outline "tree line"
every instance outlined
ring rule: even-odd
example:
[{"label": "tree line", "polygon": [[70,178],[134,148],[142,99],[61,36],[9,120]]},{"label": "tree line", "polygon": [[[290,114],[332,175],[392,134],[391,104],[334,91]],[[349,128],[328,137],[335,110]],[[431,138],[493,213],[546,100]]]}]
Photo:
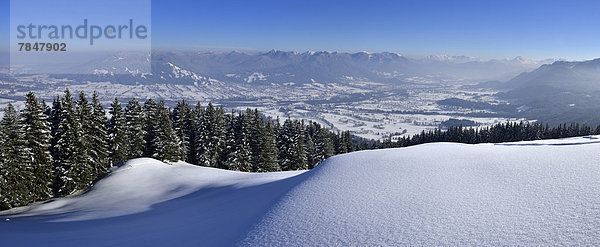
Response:
[{"label": "tree line", "polygon": [[469,127],[457,126],[449,127],[445,130],[438,129],[426,131],[410,136],[404,136],[395,141],[390,138],[370,145],[362,143],[357,146],[361,149],[369,148],[370,149],[404,147],[435,142],[453,142],[470,144],[485,143],[498,143],[503,142],[526,141],[564,138],[591,135],[600,135],[600,125],[595,128],[585,125],[581,125],[577,123],[566,124],[562,124],[552,127],[547,124],[540,123],[518,122],[507,122],[505,123],[500,123],[487,127]]},{"label": "tree line", "polygon": [[226,113],[222,106],[216,107],[211,104],[203,106],[199,103],[193,106],[182,100],[172,109],[168,108],[163,101],[146,100],[143,104],[134,98],[123,107],[116,97],[110,107],[108,117],[95,91],[90,102],[82,91],[76,101],[70,91],[66,90],[63,96],[57,96],[49,107],[32,93],[27,94],[24,109],[18,112],[10,103],[6,108],[3,119],[0,123],[0,210],[25,205],[29,203],[72,194],[84,190],[106,174],[111,166],[133,158],[150,157],[167,162],[185,161],[192,164],[246,172],[263,172],[311,169],[327,158],[336,154],[354,151],[356,147],[349,132],[335,133],[323,128],[317,123],[287,119],[282,122],[266,118],[256,110]]}]

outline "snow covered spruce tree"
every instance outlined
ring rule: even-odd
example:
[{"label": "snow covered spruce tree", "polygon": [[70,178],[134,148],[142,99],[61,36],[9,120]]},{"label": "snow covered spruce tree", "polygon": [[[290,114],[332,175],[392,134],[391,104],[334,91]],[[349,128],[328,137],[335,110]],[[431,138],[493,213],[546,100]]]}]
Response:
[{"label": "snow covered spruce tree", "polygon": [[297,142],[296,147],[297,145],[296,157],[293,157],[298,161],[296,162],[297,166],[292,170],[297,170],[308,169],[307,158],[307,154],[305,134],[305,125],[303,120],[301,121],[295,120],[294,122],[296,126],[296,130],[295,130]]},{"label": "snow covered spruce tree", "polygon": [[102,105],[98,98],[97,92],[93,92],[91,105],[92,109],[92,115],[90,121],[90,125],[87,138],[90,140],[90,144],[89,155],[91,159],[92,165],[94,168],[94,180],[105,175],[112,163],[110,158],[109,143],[110,139],[108,134],[106,113],[102,106]]},{"label": "snow covered spruce tree", "polygon": [[308,168],[307,164],[303,130],[302,123],[297,120],[286,119],[281,129],[278,142],[279,150],[279,162],[282,170],[299,170]]},{"label": "snow covered spruce tree", "polygon": [[124,115],[122,107],[117,98],[115,98],[112,104],[109,112],[111,116],[110,120],[108,122],[109,141],[110,151],[110,160],[113,165],[121,163],[127,160],[128,156],[128,144],[129,146],[127,131],[126,119]]},{"label": "snow covered spruce tree", "polygon": [[246,119],[240,112],[236,117],[234,113],[232,113],[227,119],[227,125],[226,136],[227,138],[224,162],[223,168],[238,171],[251,171],[252,165],[250,158],[251,154],[249,141],[246,129]]},{"label": "snow covered spruce tree", "polygon": [[48,121],[48,117],[45,112],[46,108],[45,104],[39,102],[34,94],[31,92],[27,94],[25,106],[22,112],[22,127],[25,131],[25,139],[27,147],[31,154],[31,164],[34,177],[30,185],[30,189],[34,196],[34,200],[46,200],[53,196],[51,187],[52,187],[54,175],[52,168],[52,157],[50,151],[51,129]]},{"label": "snow covered spruce tree", "polygon": [[306,155],[306,164],[308,169],[314,168],[315,167],[315,163],[319,163],[321,162],[316,159],[315,160],[316,153],[315,144],[313,140],[313,138],[309,131],[308,127],[310,127],[310,125],[304,127],[304,124],[303,126],[304,140],[304,144]]},{"label": "snow covered spruce tree", "polygon": [[93,162],[91,155],[91,149],[93,143],[91,139],[93,130],[92,124],[93,110],[86,97],[84,93],[80,92],[78,95],[78,99],[76,103],[77,118],[79,121],[79,125],[81,129],[81,133],[79,136],[79,142],[81,146],[82,155],[84,155],[86,166],[93,167],[91,163]]},{"label": "snow covered spruce tree", "polygon": [[[53,109],[53,121],[57,121],[52,140],[53,146],[52,151],[56,176],[56,181],[54,185],[55,195],[68,195],[80,190],[85,189],[91,184],[95,177],[93,168],[90,161],[88,153],[89,145],[84,138],[85,133],[81,124],[88,124],[89,117],[86,117],[83,121],[79,118],[82,114],[75,103],[69,90],[67,89],[64,96],[61,100],[61,104],[54,104],[59,109]],[[87,102],[83,96],[78,104],[84,107],[83,111],[90,115],[91,110],[86,107]]]},{"label": "snow covered spruce tree", "polygon": [[199,142],[204,140],[202,136],[201,138],[202,133],[202,129],[201,122],[204,116],[205,108],[198,101],[191,113],[193,121],[190,126],[187,127],[191,129],[190,130],[192,136],[190,140],[190,149],[189,158],[191,164],[200,165],[198,159],[199,157],[198,152],[200,149],[199,145],[203,144]]},{"label": "snow covered spruce tree", "polygon": [[344,148],[346,152],[352,152],[356,150],[356,149],[355,145],[352,140],[352,136],[350,133],[350,131],[345,131],[340,135],[344,138],[342,138],[343,141],[339,144],[345,146],[345,148]]},{"label": "snow covered spruce tree", "polygon": [[[267,172],[280,171],[281,169],[279,165],[278,158],[278,152],[276,137],[272,126],[272,122],[268,121],[265,127],[261,136],[261,150],[259,163],[258,172]],[[260,121],[264,121],[261,117]]]},{"label": "snow covered spruce tree", "polygon": [[257,109],[253,110],[247,109],[246,114],[248,125],[248,135],[251,137],[249,141],[252,156],[251,160],[253,169],[251,171],[258,172],[275,171],[280,170],[278,162],[278,151],[276,147],[276,139],[274,135],[272,127],[269,124],[269,130],[263,117],[261,117]]},{"label": "snow covered spruce tree", "polygon": [[160,160],[170,162],[174,162],[180,160],[181,156],[181,146],[180,141],[175,132],[171,121],[170,116],[169,109],[164,106],[164,102],[162,101],[157,105],[156,110],[157,112],[153,114],[157,117],[157,125],[153,129],[153,135],[152,146],[154,147],[154,151],[151,157]]},{"label": "snow covered spruce tree", "polygon": [[259,116],[257,111],[253,111],[249,108],[247,108],[244,117],[246,118],[245,122],[246,126],[245,130],[247,131],[248,140],[250,145],[250,155],[251,153],[250,159],[252,166],[251,171],[258,171],[260,165],[261,153],[261,135],[264,130],[264,123],[259,123]]},{"label": "snow covered spruce tree", "polygon": [[156,148],[154,140],[156,133],[156,129],[158,125],[158,121],[159,117],[158,115],[159,111],[159,107],[157,102],[152,99],[148,99],[144,104],[144,124],[145,140],[144,157],[152,157],[155,152]]},{"label": "snow covered spruce tree", "polygon": [[330,157],[333,156],[335,152],[331,136],[334,135],[316,123],[311,123],[311,133],[313,137],[314,147],[315,145],[314,152],[311,156],[312,162],[309,166],[309,169],[317,165],[321,162]]},{"label": "snow covered spruce tree", "polygon": [[173,110],[172,118],[175,131],[181,142],[180,150],[182,151],[181,156],[181,160],[194,164],[195,160],[194,154],[196,150],[191,148],[195,147],[195,128],[196,122],[195,117],[189,104],[184,100],[179,102]]},{"label": "snow covered spruce tree", "polygon": [[128,103],[125,109],[125,121],[127,141],[127,148],[128,154],[127,159],[131,159],[141,157],[143,156],[146,145],[146,137],[147,133],[144,127],[145,121],[145,116],[144,111],[138,100],[133,97]]},{"label": "snow covered spruce tree", "polygon": [[236,146],[235,125],[236,118],[233,111],[231,114],[225,114],[225,130],[226,134],[225,138],[226,138],[224,150],[222,160],[222,165],[224,169],[234,170],[238,170],[234,163],[235,159]]},{"label": "snow covered spruce tree", "polygon": [[225,146],[225,132],[224,109],[221,107],[216,109],[210,102],[198,122],[196,140],[197,146],[196,155],[196,159],[199,165],[205,166],[220,167],[221,165],[220,158]]},{"label": "snow covered spruce tree", "polygon": [[35,200],[35,196],[31,189],[31,184],[35,178],[32,168],[31,151],[28,147],[26,140],[25,130],[21,125],[22,120],[15,110],[11,103],[7,105],[4,116],[0,125],[2,145],[0,150],[2,161],[0,168],[0,209],[6,209],[27,204]]}]

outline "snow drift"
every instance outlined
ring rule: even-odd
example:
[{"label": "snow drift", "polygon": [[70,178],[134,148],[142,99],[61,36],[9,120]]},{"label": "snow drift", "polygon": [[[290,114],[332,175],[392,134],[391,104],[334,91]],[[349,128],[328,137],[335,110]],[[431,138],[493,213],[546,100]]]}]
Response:
[{"label": "snow drift", "polygon": [[99,182],[88,192],[79,196],[59,199],[39,205],[14,209],[19,214],[0,216],[0,246],[165,246],[171,245],[176,246],[188,245],[197,246],[226,246],[234,244],[265,212],[278,198],[296,184],[292,177],[305,171],[297,171],[253,174],[196,166],[181,162],[173,165],[169,165],[150,158],[142,158],[129,161]]},{"label": "snow drift", "polygon": [[434,143],[405,148],[357,152],[333,157],[311,171],[264,174],[241,173],[179,164],[168,166],[150,159],[133,160],[96,185],[91,191],[80,196],[58,200],[24,209],[20,214],[2,216],[11,220],[0,223],[0,234],[4,243],[30,245],[34,244],[161,245],[171,244],[186,245],[229,246],[237,244],[252,246],[378,245],[550,245],[559,244],[600,245],[600,140],[597,136],[556,140],[494,144],[469,145],[448,143]]}]

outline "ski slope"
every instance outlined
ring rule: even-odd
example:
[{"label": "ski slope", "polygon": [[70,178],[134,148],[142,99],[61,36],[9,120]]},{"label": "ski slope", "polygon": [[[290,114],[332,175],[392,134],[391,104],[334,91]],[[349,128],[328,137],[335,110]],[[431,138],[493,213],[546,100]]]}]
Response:
[{"label": "ski slope", "polygon": [[16,210],[0,215],[0,219],[10,219],[0,223],[0,240],[7,246],[16,245],[135,245],[156,246],[173,245],[202,246],[295,246],[338,245],[342,246],[454,245],[600,245],[600,136],[554,140],[474,145],[447,143],[433,143],[404,148],[356,152],[332,157],[313,170],[260,174],[225,171],[180,163],[170,166],[151,159],[136,159],[117,169],[85,194]]}]

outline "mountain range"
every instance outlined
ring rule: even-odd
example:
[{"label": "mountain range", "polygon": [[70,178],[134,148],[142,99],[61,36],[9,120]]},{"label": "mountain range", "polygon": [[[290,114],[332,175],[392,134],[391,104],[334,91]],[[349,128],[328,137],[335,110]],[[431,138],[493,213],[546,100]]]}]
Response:
[{"label": "mountain range", "polygon": [[255,53],[246,53],[234,51],[228,52],[157,51],[151,53],[151,62],[152,74],[140,73],[139,67],[149,58],[135,54],[110,54],[85,63],[78,67],[69,68],[69,71],[85,72],[96,75],[98,78],[85,78],[92,80],[105,80],[116,77],[120,83],[131,83],[136,82],[147,83],[204,84],[217,81],[233,83],[253,83],[268,84],[293,83],[302,84],[316,82],[328,83],[348,79],[356,79],[389,83],[402,83],[413,77],[437,78],[446,81],[476,82],[492,80],[507,80],[520,73],[532,70],[550,60],[527,60],[522,58],[485,60],[473,57],[440,55],[421,58],[410,58],[397,53],[384,52],[378,53],[359,52],[355,53],[322,51],[316,52],[303,52],[271,50],[267,52]]}]

